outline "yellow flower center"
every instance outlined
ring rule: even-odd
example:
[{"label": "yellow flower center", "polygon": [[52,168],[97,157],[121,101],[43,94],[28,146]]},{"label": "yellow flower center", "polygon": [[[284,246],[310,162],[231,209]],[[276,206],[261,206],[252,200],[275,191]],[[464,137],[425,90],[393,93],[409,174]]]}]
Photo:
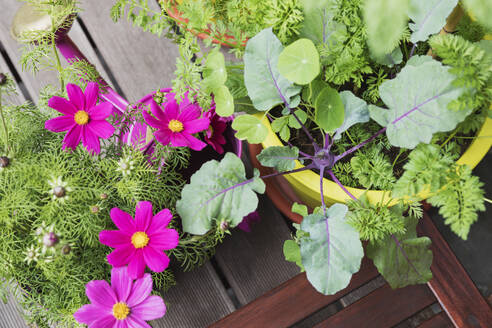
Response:
[{"label": "yellow flower center", "polygon": [[82,110],[78,110],[80,111],[77,111],[74,117],[75,122],[79,125],[84,125],[88,123],[89,121],[89,116],[87,112]]},{"label": "yellow flower center", "polygon": [[122,302],[117,302],[119,303],[114,304],[113,309],[113,316],[118,320],[122,320],[126,318],[129,314],[130,313],[130,309],[126,304]]},{"label": "yellow flower center", "polygon": [[180,132],[184,129],[183,126],[182,122],[173,119],[169,121],[168,128],[173,132]]},{"label": "yellow flower center", "polygon": [[137,249],[145,247],[149,243],[149,239],[148,235],[145,232],[139,231],[133,234],[131,238],[131,242],[136,249],[137,247]]}]

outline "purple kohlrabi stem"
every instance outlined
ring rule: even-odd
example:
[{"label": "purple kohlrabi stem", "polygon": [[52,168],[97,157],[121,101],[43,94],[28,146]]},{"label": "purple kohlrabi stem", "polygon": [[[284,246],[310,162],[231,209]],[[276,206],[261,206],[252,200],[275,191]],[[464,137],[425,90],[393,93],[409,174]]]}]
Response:
[{"label": "purple kohlrabi stem", "polygon": [[[290,107],[287,101],[287,100],[280,89],[276,80],[273,74],[271,64],[269,60],[267,60],[267,65],[274,84],[274,85],[277,90],[279,96],[283,102],[285,106],[290,112],[301,126],[308,137],[313,144],[313,145],[317,145],[314,139],[308,130],[300,120],[294,113],[293,109],[291,108]],[[267,46],[267,51],[268,53],[269,52],[269,48]],[[268,56],[270,55],[267,53],[267,57]]]},{"label": "purple kohlrabi stem", "polygon": [[[313,156],[304,152],[300,150],[299,149],[299,154],[301,154],[303,156],[307,157],[311,159],[313,158]],[[295,147],[291,142],[287,141],[287,143],[290,147],[294,148],[292,147]]]},{"label": "purple kohlrabi stem", "polygon": [[412,268],[417,274],[417,275],[422,276],[409,258],[402,246],[400,242],[394,234],[391,234],[391,237],[397,246],[400,250],[405,259],[410,265]]},{"label": "purple kohlrabi stem", "polygon": [[357,201],[357,199],[353,194],[349,192],[345,186],[339,181],[332,171],[333,170],[328,170],[328,172],[333,181],[351,198],[355,201]]},{"label": "purple kohlrabi stem", "polygon": [[[361,143],[351,148],[340,155],[336,156],[335,159],[335,163],[339,160],[352,153],[359,149],[368,143],[372,141],[378,136],[386,131],[387,127],[384,127],[368,139]],[[386,126],[397,124],[396,123],[398,122],[406,117],[415,111],[419,110],[419,108],[436,99],[442,95],[438,94],[413,107],[402,115],[398,117]]]},{"label": "purple kohlrabi stem", "polygon": [[[325,168],[326,167],[322,166],[320,168],[320,191],[321,201],[324,215],[326,218],[327,211],[325,202],[324,197],[323,183],[324,177]],[[327,227],[327,233],[328,231],[328,225]]]},{"label": "purple kohlrabi stem", "polygon": [[[255,179],[256,178],[253,178],[249,179],[224,189],[219,192],[211,198],[206,201],[201,207],[208,204],[209,203],[222,194],[250,183],[254,181]],[[295,173],[307,170],[314,168],[314,165],[311,164],[307,165],[307,166],[293,170],[282,172],[277,172],[263,176],[258,177],[264,179],[272,178],[272,177]]]}]

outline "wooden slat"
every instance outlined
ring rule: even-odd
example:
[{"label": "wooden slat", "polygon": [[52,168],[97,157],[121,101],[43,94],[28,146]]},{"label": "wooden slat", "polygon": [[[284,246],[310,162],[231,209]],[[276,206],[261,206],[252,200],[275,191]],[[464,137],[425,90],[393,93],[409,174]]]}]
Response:
[{"label": "wooden slat", "polygon": [[318,293],[308,282],[304,273],[298,275],[252,302],[212,325],[213,328],[228,328],[232,327],[239,328],[276,327],[277,328],[288,327],[305,318],[311,314],[334,302],[346,294],[373,279],[378,275],[377,271],[372,264],[364,258],[361,270],[353,276],[349,286],[343,290],[333,295],[327,296]]},{"label": "wooden slat", "polygon": [[[83,1],[80,5],[84,10],[80,15],[101,54],[105,59],[116,80],[126,96],[128,101],[133,102],[138,100],[151,91],[170,86],[174,76],[176,58],[179,54],[177,46],[171,40],[143,32],[140,28],[131,26],[124,17],[117,23],[113,23],[110,18],[110,9],[114,1]],[[149,1],[149,5],[159,10],[156,3]]]},{"label": "wooden slat", "polygon": [[[13,104],[14,105],[19,105],[25,102],[26,100],[21,91],[19,87],[17,85],[17,93],[16,95],[2,96],[2,104],[5,105]],[[8,73],[13,79],[14,77],[13,73],[10,70],[7,63],[6,59],[1,57],[1,54],[0,56],[0,72],[3,73]]]},{"label": "wooden slat", "polygon": [[[4,1],[1,6],[0,15],[0,40],[16,68],[24,84],[32,99],[36,102],[38,98],[38,94],[42,87],[48,84],[58,85],[57,73],[51,71],[42,71],[35,75],[28,71],[23,71],[18,62],[20,55],[20,49],[21,45],[10,36],[10,25],[17,10],[23,3],[15,1]],[[75,21],[73,26],[69,33],[69,35],[92,64],[95,65],[101,75],[111,84],[107,79],[107,75],[79,24]],[[65,61],[62,58],[62,65],[66,65]]]},{"label": "wooden slat", "polygon": [[359,328],[368,327],[388,328],[393,326],[435,302],[435,299],[432,293],[426,285],[416,285],[394,290],[389,285],[385,285],[341,311],[330,317],[314,327],[318,328],[327,327],[333,328],[342,327],[357,327]]},{"label": "wooden slat", "polygon": [[217,250],[216,257],[217,262],[224,273],[240,302],[243,306],[299,273],[299,268],[293,263],[285,261],[283,254],[283,245],[284,241],[291,238],[291,234],[282,216],[266,197],[260,197],[259,213],[262,220],[252,226],[252,231],[248,233],[238,229],[234,229],[232,238],[228,238]]},{"label": "wooden slat", "polygon": [[433,278],[428,284],[436,296],[442,307],[446,312],[455,326],[460,328],[471,327],[480,327],[484,328],[491,327],[492,323],[492,310],[478,290],[427,214],[425,214],[418,227],[419,234],[430,237],[432,241],[432,249],[434,256],[431,270],[433,274]]},{"label": "wooden slat", "polygon": [[230,313],[235,309],[225,290],[210,263],[207,263],[201,267],[186,273],[175,270],[177,284],[162,295],[168,309],[166,315],[153,323],[153,328],[179,328],[204,327],[224,316]]},{"label": "wooden slat", "polygon": [[419,324],[418,328],[449,328],[454,326],[447,316],[445,312],[439,312],[441,313],[437,314],[420,325]]},{"label": "wooden slat", "polygon": [[27,328],[27,325],[23,319],[20,313],[20,308],[17,303],[13,297],[9,297],[7,305],[0,301],[0,328]]}]

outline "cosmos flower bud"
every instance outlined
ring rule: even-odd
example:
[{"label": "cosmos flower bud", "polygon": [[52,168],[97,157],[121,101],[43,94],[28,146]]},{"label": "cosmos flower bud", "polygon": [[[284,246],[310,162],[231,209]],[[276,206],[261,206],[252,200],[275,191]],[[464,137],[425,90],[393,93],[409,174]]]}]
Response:
[{"label": "cosmos flower bud", "polygon": [[94,214],[98,213],[100,210],[99,206],[92,206],[90,209],[90,211]]},{"label": "cosmos flower bud", "polygon": [[106,193],[102,193],[100,196],[100,198],[104,200],[108,198],[108,195]]},{"label": "cosmos flower bud", "polygon": [[60,186],[55,186],[57,187],[53,188],[53,194],[58,198],[64,197],[66,195],[66,191],[64,187]]},{"label": "cosmos flower bud", "polygon": [[1,168],[5,168],[9,165],[10,161],[8,157],[5,156],[1,156],[0,159],[0,166]]},{"label": "cosmos flower bud", "polygon": [[53,232],[47,232],[43,237],[43,244],[48,247],[51,247],[57,244],[59,240],[58,241],[58,236]]},{"label": "cosmos flower bud", "polygon": [[222,221],[220,224],[220,229],[223,231],[227,231],[229,228],[229,223],[226,221]]},{"label": "cosmos flower bud", "polygon": [[61,252],[63,255],[67,255],[70,254],[71,250],[71,246],[67,244],[65,245],[61,248]]}]

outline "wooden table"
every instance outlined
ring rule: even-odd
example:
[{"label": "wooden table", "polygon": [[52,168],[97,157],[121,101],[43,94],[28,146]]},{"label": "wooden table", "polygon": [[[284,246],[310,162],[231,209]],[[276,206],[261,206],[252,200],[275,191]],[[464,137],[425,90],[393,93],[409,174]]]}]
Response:
[{"label": "wooden table", "polygon": [[[336,312],[351,317],[350,304],[360,302],[359,297],[368,294],[382,299],[399,294],[399,299],[411,305],[412,313],[419,312],[418,316],[401,322],[387,321],[391,326],[412,327],[411,323],[436,315],[445,319],[435,297],[421,286],[416,289],[392,292],[369,264],[365,265],[362,274],[356,275],[351,285],[359,287],[351,292],[347,290],[335,298],[325,297],[313,291],[295,265],[284,261],[282,253],[283,241],[290,238],[291,231],[288,223],[266,197],[261,197],[259,209],[262,221],[254,226],[250,234],[237,229],[218,249],[214,259],[199,269],[186,273],[176,271],[177,285],[162,295],[169,309],[165,317],[154,322],[154,327],[169,327],[176,328],[205,327],[218,321],[216,327],[241,327],[238,321],[219,321],[239,308],[247,309],[236,313],[245,314],[251,327],[311,327],[317,324],[324,326],[323,321]],[[86,56],[97,68],[103,77],[123,96],[131,102],[158,88],[170,86],[175,68],[175,59],[179,55],[176,45],[168,40],[145,33],[124,21],[114,24],[108,16],[112,1],[83,0],[80,4],[84,10],[77,19],[69,35]],[[48,83],[58,83],[54,72],[41,72],[35,77],[29,72],[23,72],[17,62],[20,57],[19,46],[9,35],[10,22],[20,3],[10,0],[4,1],[0,15],[0,70],[13,75],[21,91],[19,96],[9,100],[19,103],[29,100],[37,102],[39,90]],[[281,317],[290,318],[284,322],[255,322],[256,318],[261,317],[262,306],[252,309],[244,306],[258,298],[263,299],[270,296],[274,297],[273,307]],[[6,305],[0,305],[0,328],[17,328],[26,326],[17,313],[15,304],[11,302]],[[347,327],[380,327],[363,318],[359,325],[343,325]],[[297,288],[305,298],[297,298],[286,286]],[[307,304],[314,306],[317,312],[302,311]],[[376,310],[365,303],[368,315]],[[410,302],[418,297],[425,297],[425,302]],[[381,303],[379,309],[393,304]]]}]

